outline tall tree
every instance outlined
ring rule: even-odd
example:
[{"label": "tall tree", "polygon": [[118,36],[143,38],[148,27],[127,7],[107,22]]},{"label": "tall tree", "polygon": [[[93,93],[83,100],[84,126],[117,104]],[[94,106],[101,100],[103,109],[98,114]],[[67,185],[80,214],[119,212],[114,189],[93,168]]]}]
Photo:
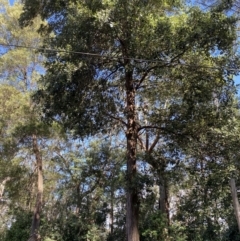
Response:
[{"label": "tall tree", "polygon": [[[41,28],[42,31],[53,31],[54,34],[46,39],[45,46],[54,50],[47,53],[46,74],[42,79],[44,87],[35,94],[35,100],[42,104],[46,119],[60,121],[65,125],[66,129],[74,132],[76,136],[86,136],[105,131],[112,126],[121,124],[124,130],[126,138],[127,168],[127,200],[126,229],[128,241],[139,241],[138,221],[139,223],[139,193],[137,167],[137,144],[142,131],[153,130],[153,135],[159,131],[162,136],[174,137],[185,134],[184,130],[189,125],[195,123],[201,126],[201,121],[206,116],[205,111],[198,111],[205,105],[214,99],[214,92],[231,81],[232,72],[228,69],[235,63],[228,57],[232,49],[232,43],[235,38],[235,19],[224,15],[221,11],[204,12],[197,8],[184,7],[179,1],[144,1],[138,0],[128,1],[124,0],[108,1],[54,1],[48,2],[24,0],[24,12],[21,18],[22,25],[28,25],[33,18],[40,14],[43,18],[48,20],[48,28]],[[166,85],[181,92],[167,98],[162,93],[161,88]],[[145,109],[144,96],[151,96],[146,114],[148,121],[147,126],[141,117]],[[166,114],[164,105],[170,99]],[[211,67],[213,71],[205,71]],[[176,109],[180,106],[185,108]]]},{"label": "tall tree", "polygon": [[[24,105],[21,109],[25,107],[24,111],[18,113],[19,115],[17,125],[10,125],[12,130],[9,134],[17,140],[17,147],[18,151],[25,145],[35,154],[38,177],[37,181],[38,185],[37,198],[36,205],[33,217],[31,236],[36,236],[39,230],[40,215],[42,206],[43,190],[43,184],[42,161],[41,152],[39,146],[39,134],[47,134],[41,131],[42,126],[39,121],[39,117],[33,107],[30,98],[30,91],[36,88],[38,79],[43,70],[41,63],[43,58],[36,50],[42,41],[41,35],[36,31],[43,22],[38,18],[35,19],[32,25],[24,29],[20,27],[18,20],[23,9],[22,10],[23,5],[18,2],[11,6],[8,1],[1,0],[0,5],[1,10],[0,19],[1,24],[0,31],[1,59],[0,63],[1,75],[1,83],[8,84],[10,90],[11,89],[10,85],[15,86],[15,91],[17,93],[15,98],[11,96],[12,101],[17,101],[17,95],[24,96],[16,90],[17,89],[25,93],[25,101]],[[30,137],[32,142],[32,147],[28,146]],[[11,110],[10,115],[14,115],[14,110]]]},{"label": "tall tree", "polygon": [[23,6],[20,2],[16,2],[11,6],[7,0],[1,0],[0,3],[1,14],[0,15],[0,21],[1,25],[0,30],[0,36],[1,56],[0,67],[1,75],[0,73],[1,82],[7,84],[13,85],[20,90],[25,92],[31,90],[36,89],[37,86],[36,83],[40,75],[44,70],[42,66],[43,56],[34,48],[38,48],[43,40],[37,30],[43,22],[38,18],[35,19],[32,25],[24,29],[19,26],[18,20],[23,10]]}]

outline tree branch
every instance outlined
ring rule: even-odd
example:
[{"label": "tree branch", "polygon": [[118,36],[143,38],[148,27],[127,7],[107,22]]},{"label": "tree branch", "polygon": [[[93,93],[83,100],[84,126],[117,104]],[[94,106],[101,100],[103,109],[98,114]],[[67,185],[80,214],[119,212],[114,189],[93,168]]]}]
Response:
[{"label": "tree branch", "polygon": [[136,89],[140,88],[140,87],[142,83],[145,79],[147,75],[148,75],[150,71],[156,68],[159,68],[168,67],[177,59],[182,55],[184,54],[186,50],[183,51],[174,57],[168,62],[162,65],[159,65],[161,66],[156,65],[146,70],[146,71],[143,75],[141,79],[136,87]]},{"label": "tree branch", "polygon": [[164,130],[164,128],[158,126],[146,125],[147,126],[142,126],[138,128],[138,131],[145,129],[153,129]]},{"label": "tree branch", "polygon": [[152,144],[149,149],[148,152],[151,153],[158,142],[160,138],[160,132],[158,132],[158,133]]},{"label": "tree branch", "polygon": [[139,135],[137,136],[139,137],[137,137],[140,143],[141,148],[145,151],[147,151],[146,148],[146,147],[143,142]]},{"label": "tree branch", "polygon": [[[141,79],[137,85],[136,88],[137,91],[138,87],[139,89],[142,83],[145,79],[146,77],[149,73],[149,72],[155,68],[159,67],[157,66],[152,66],[154,67],[149,68],[143,75]],[[163,66],[158,66],[160,67],[161,67]]]},{"label": "tree branch", "polygon": [[120,118],[118,117],[116,117],[112,115],[107,113],[107,114],[109,117],[118,121],[124,125],[127,126],[127,123]]}]

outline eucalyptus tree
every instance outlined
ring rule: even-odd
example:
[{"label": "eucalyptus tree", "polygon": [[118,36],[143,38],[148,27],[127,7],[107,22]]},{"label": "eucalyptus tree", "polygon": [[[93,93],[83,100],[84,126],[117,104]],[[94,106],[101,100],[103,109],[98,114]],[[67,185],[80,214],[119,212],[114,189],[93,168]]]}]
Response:
[{"label": "eucalyptus tree", "polygon": [[117,213],[118,205],[121,202],[123,185],[123,174],[119,169],[123,168],[124,153],[116,147],[114,148],[107,142],[100,143],[99,141],[91,142],[88,146],[87,150],[82,146],[76,150],[74,141],[70,140],[70,143],[63,142],[64,151],[61,149],[55,149],[55,155],[51,161],[54,163],[54,170],[59,175],[57,184],[51,195],[50,201],[45,205],[44,212],[44,216],[48,221],[42,225],[42,238],[50,237],[54,239],[67,241],[68,240],[84,240],[88,239],[99,240],[121,240],[124,235],[116,236],[116,232],[121,228],[115,226],[118,221]]},{"label": "eucalyptus tree", "polygon": [[15,1],[14,5],[11,6],[7,0],[1,0],[0,3],[1,14],[0,15],[0,21],[1,25],[0,30],[0,47],[1,45],[0,75],[1,83],[9,84],[13,85],[22,91],[28,91],[34,89],[37,87],[36,83],[40,75],[44,70],[41,63],[43,62],[43,57],[36,49],[41,45],[42,39],[40,35],[37,30],[41,24],[44,24],[40,18],[36,18],[31,26],[23,29],[19,26],[18,20],[23,9],[23,5],[19,1]]},{"label": "eucalyptus tree", "polygon": [[[14,87],[7,85],[1,85],[0,88],[1,92],[0,96],[1,128],[0,142],[1,152],[0,154],[1,158],[1,167],[0,171],[1,179],[1,185],[6,185],[6,196],[2,192],[1,201],[5,199],[7,205],[11,199],[11,206],[14,207],[18,206],[24,210],[31,209],[32,200],[34,192],[33,189],[33,182],[32,178],[29,178],[32,168],[34,171],[35,167],[28,162],[33,159],[32,154],[36,156],[38,162],[39,148],[36,149],[36,142],[32,147],[31,136],[26,130],[36,133],[36,129],[34,125],[34,114],[29,103],[29,95],[20,92]],[[43,177],[38,172],[38,176]],[[38,185],[43,184],[38,181]],[[39,125],[37,131],[39,134]],[[4,183],[7,179],[8,183]],[[11,223],[10,219],[8,223]]]},{"label": "eucalyptus tree", "polygon": [[[136,0],[128,1],[124,0],[108,1],[36,1],[24,0],[24,12],[20,19],[23,26],[29,25],[34,18],[39,15],[48,21],[48,26],[40,28],[43,34],[54,33],[46,37],[44,46],[53,50],[47,52],[46,73],[42,78],[43,88],[38,91],[34,97],[37,102],[41,103],[46,119],[62,122],[68,131],[72,131],[77,137],[91,136],[100,132],[105,132],[110,128],[121,125],[124,131],[126,139],[127,185],[127,206],[126,219],[127,241],[139,241],[138,221],[139,217],[139,193],[137,167],[137,144],[142,145],[142,134],[151,131],[151,138],[147,138],[151,145],[146,143],[147,149],[162,137],[166,137],[175,141],[181,141],[181,136],[192,135],[212,123],[218,112],[202,111],[207,104],[214,101],[214,95],[219,96],[219,103],[223,103],[228,94],[227,87],[231,84],[234,65],[234,58],[227,58],[232,52],[232,43],[235,39],[235,18],[224,15],[220,10],[205,12],[196,7],[185,6],[178,1],[160,1],[154,0],[148,1]],[[212,114],[210,121],[206,118]]]},{"label": "eucalyptus tree", "polygon": [[[43,72],[43,68],[41,64],[43,60],[43,56],[35,50],[43,40],[37,30],[41,24],[44,24],[40,18],[36,18],[31,26],[24,29],[20,27],[18,20],[22,11],[22,4],[17,1],[11,6],[8,0],[0,0],[0,20],[1,24],[0,31],[1,58],[0,63],[0,79],[1,83],[6,85],[5,90],[9,90],[6,94],[11,90],[15,95],[8,95],[12,102],[19,106],[16,110],[12,108],[8,113],[10,117],[7,120],[8,124],[8,128],[2,129],[8,136],[11,140],[15,140],[14,144],[16,145],[15,151],[12,151],[13,157],[19,157],[28,156],[29,166],[27,164],[26,158],[18,163],[21,165],[24,161],[28,173],[32,167],[34,174],[37,169],[37,180],[35,180],[35,174],[30,175],[33,182],[37,183],[38,189],[37,194],[33,191],[34,187],[33,183],[28,184],[29,197],[27,198],[31,207],[33,195],[37,196],[33,218],[31,235],[35,235],[38,231],[43,198],[43,185],[42,160],[40,146],[41,138],[49,135],[48,127],[43,131],[44,127],[40,122],[40,117],[34,109],[30,97],[30,91],[37,88],[37,81],[39,77]],[[12,123],[14,115],[19,115],[16,117],[16,124]],[[19,97],[24,98],[24,105]],[[2,99],[3,103],[7,104],[6,100]],[[6,145],[6,140],[4,140],[2,145]],[[35,157],[35,161],[32,158],[32,153]],[[8,161],[14,161],[10,157]],[[35,162],[37,167],[35,169]]]},{"label": "eucalyptus tree", "polygon": [[1,195],[0,205],[1,219],[1,234],[2,238],[9,224],[10,225],[12,221],[12,216],[10,212],[9,204],[11,204],[10,200],[14,200],[18,204],[22,203],[24,205],[25,201],[25,197],[21,186],[26,184],[28,171],[26,167],[18,165],[22,158],[15,156],[19,149],[17,141],[11,134],[15,127],[23,121],[21,117],[27,106],[27,98],[17,91],[16,89],[6,85],[0,85],[0,152],[0,173]]},{"label": "eucalyptus tree", "polygon": [[[215,125],[205,129],[206,133],[202,132],[196,134],[195,138],[188,142],[182,143],[185,147],[183,148],[185,161],[180,163],[174,172],[170,175],[175,184],[172,202],[172,207],[175,207],[172,213],[172,223],[180,223],[185,230],[186,240],[225,240],[226,236],[226,229],[231,230],[235,222],[233,216],[234,210],[232,206],[232,199],[230,189],[229,181],[231,177],[235,177],[239,175],[239,152],[238,148],[239,144],[239,123],[238,104],[233,102],[232,105],[222,109],[221,112],[227,114],[226,118],[215,120]],[[181,179],[181,182],[173,176],[177,172]],[[182,177],[179,175],[182,171]]]}]

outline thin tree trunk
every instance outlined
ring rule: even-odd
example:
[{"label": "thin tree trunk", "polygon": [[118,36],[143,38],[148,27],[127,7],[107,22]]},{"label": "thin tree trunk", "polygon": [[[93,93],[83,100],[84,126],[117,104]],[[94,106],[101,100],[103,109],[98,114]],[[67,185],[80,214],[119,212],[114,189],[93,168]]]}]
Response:
[{"label": "thin tree trunk", "polygon": [[111,208],[110,213],[110,230],[111,234],[113,234],[113,230],[114,218],[114,199],[113,201],[114,195],[114,190],[112,186],[111,187],[111,205],[110,210]]},{"label": "thin tree trunk", "polygon": [[231,191],[233,202],[234,210],[238,225],[238,228],[240,232],[240,211],[239,202],[238,200],[236,188],[235,181],[236,180],[232,179],[230,181]]},{"label": "thin tree trunk", "polygon": [[43,193],[43,179],[42,162],[42,158],[39,149],[37,141],[37,136],[35,135],[32,136],[33,144],[33,151],[35,155],[36,159],[37,171],[38,177],[37,186],[38,188],[36,201],[35,208],[33,216],[32,225],[31,229],[30,238],[28,241],[38,241],[41,239],[39,234],[40,222],[40,216],[42,207]]},{"label": "thin tree trunk", "polygon": [[126,91],[127,113],[127,129],[126,133],[127,145],[127,208],[126,221],[127,241],[139,241],[138,220],[139,213],[139,209],[138,192],[136,184],[137,169],[136,162],[137,140],[137,126],[136,117],[135,96],[135,92],[134,83],[132,79],[132,71],[127,71],[126,74],[126,85],[125,83]]},{"label": "thin tree trunk", "polygon": [[6,182],[12,179],[10,177],[6,177],[0,184],[0,200],[2,200],[5,188]]}]

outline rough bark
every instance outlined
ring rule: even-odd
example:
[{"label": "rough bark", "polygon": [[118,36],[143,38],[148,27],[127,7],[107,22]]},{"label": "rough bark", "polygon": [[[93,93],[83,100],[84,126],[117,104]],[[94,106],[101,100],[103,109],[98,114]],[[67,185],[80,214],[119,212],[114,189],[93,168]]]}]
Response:
[{"label": "rough bark", "polygon": [[37,136],[35,135],[32,136],[33,146],[33,151],[35,155],[37,168],[37,174],[38,178],[37,183],[37,189],[38,187],[36,201],[33,217],[31,231],[29,240],[27,241],[37,241],[41,240],[39,233],[40,223],[40,216],[42,208],[43,192],[43,178],[42,159],[41,154],[38,145],[37,140]]},{"label": "rough bark", "polygon": [[137,171],[136,160],[138,129],[136,118],[135,96],[135,92],[134,83],[132,77],[132,72],[128,71],[126,74],[126,85],[125,83],[126,91],[127,113],[127,128],[126,132],[127,146],[127,208],[126,221],[127,241],[139,241],[138,220],[139,212],[138,189],[137,191],[136,179]]}]

